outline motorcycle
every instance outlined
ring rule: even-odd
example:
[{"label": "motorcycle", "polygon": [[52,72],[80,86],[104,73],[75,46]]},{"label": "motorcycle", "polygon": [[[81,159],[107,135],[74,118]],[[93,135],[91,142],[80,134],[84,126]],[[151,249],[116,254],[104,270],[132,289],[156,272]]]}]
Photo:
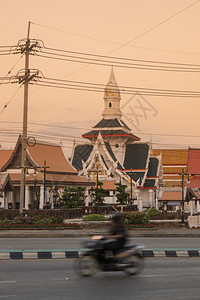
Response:
[{"label": "motorcycle", "polygon": [[76,273],[81,276],[90,276],[95,274],[99,270],[106,272],[107,271],[124,271],[128,275],[136,275],[141,272],[144,266],[144,260],[142,254],[142,249],[145,247],[141,245],[130,245],[125,246],[114,255],[104,250],[104,244],[107,242],[103,236],[94,236],[91,241],[87,242],[85,246],[89,249],[82,254],[80,256],[74,263],[74,268]]}]

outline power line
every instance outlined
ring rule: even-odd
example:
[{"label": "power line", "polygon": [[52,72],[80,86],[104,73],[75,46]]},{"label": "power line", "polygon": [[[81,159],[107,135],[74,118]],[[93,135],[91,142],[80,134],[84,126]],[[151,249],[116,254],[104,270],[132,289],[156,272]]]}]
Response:
[{"label": "power line", "polygon": [[[134,132],[134,134],[141,135],[157,136],[168,137],[172,137],[189,138],[200,138],[200,135],[193,135],[173,134],[157,133],[139,132]],[[97,130],[99,131],[101,129],[97,129],[94,127],[87,127],[89,128],[81,127],[64,126],[54,125],[45,124],[41,123],[29,122],[29,125],[33,125],[40,126],[57,128],[68,129],[85,130]],[[0,123],[13,124],[21,124],[21,122],[14,122],[0,121]],[[39,132],[48,132],[49,131],[41,130],[40,128]],[[78,137],[73,135],[69,137],[77,138]],[[110,130],[112,131],[116,130],[114,128]],[[57,132],[52,132],[55,134],[57,134]],[[6,130],[8,130],[7,128]]]},{"label": "power line", "polygon": [[23,84],[21,84],[12,96],[7,102],[4,106],[0,112],[0,114],[3,113],[3,112],[7,107],[9,104],[13,99],[18,92],[22,85]]},{"label": "power line", "polygon": [[[7,73],[6,76],[1,79],[1,77],[0,80],[1,80],[0,85],[2,84],[4,80],[8,79],[8,75],[10,75],[13,70],[19,62],[23,56],[25,54],[22,54],[15,64],[13,66]],[[11,81],[12,77],[10,77],[9,79],[9,83]]]},{"label": "power line", "polygon": [[[156,28],[165,23],[171,19],[175,17],[185,11],[199,2],[200,2],[200,0],[198,0],[196,1],[184,8],[179,11],[173,15],[164,20],[156,25],[145,31],[141,34],[132,39],[131,40],[107,53],[107,55],[111,54],[120,49],[126,46],[132,42],[143,36],[148,33],[152,31]],[[75,71],[71,72],[68,76],[72,74],[76,73],[88,66],[88,63],[87,66],[84,66],[80,68]],[[31,22],[29,22],[38,26],[39,24]],[[46,27],[42,25],[41,25],[40,26]],[[53,29],[52,27],[51,29]]]},{"label": "power line", "polygon": [[[57,88],[68,89],[85,91],[96,92],[102,92],[106,91],[103,84],[87,82],[75,81],[66,80],[47,77],[46,77],[42,75],[38,75],[35,81],[30,82],[30,84],[54,88]],[[177,90],[166,89],[146,88],[137,87],[123,86],[118,86],[118,88],[115,87],[111,88],[113,93],[120,91],[120,93],[125,94],[132,95],[138,93],[143,95],[154,96],[180,97],[200,98],[200,93],[199,91]]]},{"label": "power line", "polygon": [[174,18],[178,15],[187,10],[193,6],[200,2],[200,0],[198,0],[196,1],[184,8],[179,11],[171,16],[167,18],[161,22],[156,25],[145,31],[139,35],[133,38],[127,42],[123,45],[116,48],[112,51],[109,54],[113,53],[127,45],[143,36],[157,28],[163,24]]},{"label": "power line", "polygon": [[[76,63],[80,63],[96,65],[107,66],[111,66],[123,68],[129,68],[155,71],[186,72],[200,72],[200,65],[190,64],[185,64],[170,62],[163,62],[155,61],[139,60],[127,58],[119,58],[115,57],[115,58],[107,56],[98,55],[83,53],[85,54],[79,54],[78,52],[74,52],[73,51],[74,55],[65,55],[53,53],[41,50],[41,52],[36,52],[35,54],[40,57],[44,58],[70,62]],[[67,51],[70,52],[72,51]]]},{"label": "power line", "polygon": [[[38,86],[53,88],[67,89],[79,91],[96,92],[102,92],[102,90],[95,88],[95,89],[92,87],[83,87],[64,85],[66,86],[55,84],[48,84],[48,82],[38,82],[34,83],[30,83],[30,84],[34,84]],[[140,92],[141,95],[146,96],[157,96],[168,97],[187,98],[200,98],[200,94],[194,94],[168,93],[160,93]],[[137,93],[137,91],[133,91],[125,92],[127,91],[122,91],[121,93],[129,95],[132,95]]]},{"label": "power line", "polygon": [[[70,31],[62,30],[57,28],[51,27],[46,25],[33,22],[30,22],[31,24],[45,28],[56,31],[76,36],[82,38],[88,39],[96,41],[104,42],[106,43],[118,45],[124,47],[124,46],[129,47],[131,47],[154,51],[169,53],[173,53],[195,55],[200,55],[200,53],[192,53],[177,51],[170,51],[159,49],[145,47],[133,45],[118,43],[120,42],[113,42],[109,40],[107,40],[96,38],[89,36],[76,33]],[[134,41],[140,37],[148,33],[156,28],[161,25],[180,14],[185,11],[199,2],[200,1],[197,1],[179,11],[173,15],[164,20],[156,25],[145,31],[140,35],[134,38],[130,41],[128,43],[132,42],[134,39]]]},{"label": "power line", "polygon": [[[41,50],[42,53],[46,53],[48,54],[64,56],[69,57],[74,57],[76,58],[78,56],[68,56],[71,55],[80,55],[88,57],[101,58],[106,58],[112,60],[120,60],[130,62],[150,63],[153,64],[153,63],[158,64],[174,65],[187,66],[187,67],[191,66],[200,67],[200,64],[193,64],[174,62],[158,61],[152,60],[148,60],[136,59],[132,58],[120,57],[104,55],[90,53],[74,51],[52,48],[44,46],[44,50],[45,49],[52,51],[53,52],[46,52]],[[58,54],[55,52],[59,52],[66,53],[68,54]]]}]

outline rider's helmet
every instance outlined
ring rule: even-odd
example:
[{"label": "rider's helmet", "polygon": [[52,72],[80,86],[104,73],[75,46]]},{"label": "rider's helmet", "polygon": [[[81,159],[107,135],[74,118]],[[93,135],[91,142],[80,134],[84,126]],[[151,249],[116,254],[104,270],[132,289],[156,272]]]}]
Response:
[{"label": "rider's helmet", "polygon": [[121,223],[122,223],[122,214],[118,212],[114,212],[111,216],[111,221],[118,224]]}]

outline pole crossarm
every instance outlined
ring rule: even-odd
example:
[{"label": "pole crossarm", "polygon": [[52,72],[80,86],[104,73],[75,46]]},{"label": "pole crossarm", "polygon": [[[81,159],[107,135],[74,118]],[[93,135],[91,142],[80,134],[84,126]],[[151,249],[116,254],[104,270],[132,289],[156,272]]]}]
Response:
[{"label": "pole crossarm", "polygon": [[41,40],[31,39],[28,37],[25,39],[23,39],[19,40],[18,44],[16,48],[16,52],[19,53],[23,54],[24,53],[29,52],[29,54],[34,54],[39,51],[43,46],[43,42]]},{"label": "pole crossarm", "polygon": [[37,79],[39,74],[39,70],[32,69],[34,70],[29,69],[27,74],[26,75],[26,71],[24,75],[20,75],[20,72],[21,74],[23,70],[19,70],[21,71],[19,72],[17,77],[19,81],[19,84],[26,83],[24,82],[29,82],[34,79]]}]

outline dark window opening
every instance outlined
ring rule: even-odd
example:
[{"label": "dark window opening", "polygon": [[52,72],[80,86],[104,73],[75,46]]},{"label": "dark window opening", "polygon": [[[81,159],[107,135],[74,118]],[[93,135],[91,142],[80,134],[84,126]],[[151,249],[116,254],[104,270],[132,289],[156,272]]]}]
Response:
[{"label": "dark window opening", "polygon": [[112,103],[110,101],[109,106],[110,107],[112,107]]}]

